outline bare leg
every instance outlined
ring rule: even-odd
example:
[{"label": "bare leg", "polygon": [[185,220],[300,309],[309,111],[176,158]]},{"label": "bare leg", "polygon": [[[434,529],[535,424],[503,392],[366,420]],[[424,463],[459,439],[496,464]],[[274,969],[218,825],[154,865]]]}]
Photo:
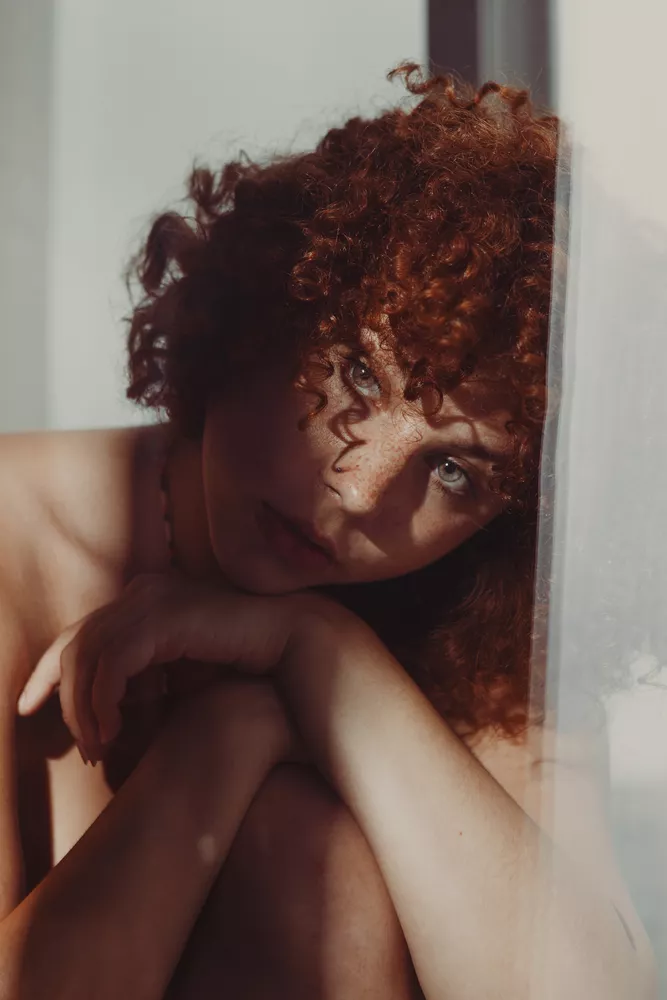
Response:
[{"label": "bare leg", "polygon": [[300,765],[282,765],[274,769],[250,807],[184,955],[169,996],[170,1000],[225,997],[237,1000],[406,1000],[420,995],[403,935],[375,859],[353,817],[314,770]]},{"label": "bare leg", "polygon": [[289,739],[281,707],[270,685],[237,681],[216,685],[184,705],[167,723],[121,790],[61,862],[0,923],[0,975],[2,996],[70,1000],[161,1000],[201,910],[252,800],[274,763],[282,758]]}]

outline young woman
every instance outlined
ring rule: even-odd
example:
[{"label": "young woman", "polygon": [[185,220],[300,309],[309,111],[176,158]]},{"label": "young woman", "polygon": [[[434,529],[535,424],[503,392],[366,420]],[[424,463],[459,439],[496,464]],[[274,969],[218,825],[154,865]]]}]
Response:
[{"label": "young woman", "polygon": [[[141,429],[7,436],[0,443],[1,604],[0,995],[4,998],[380,997],[467,1000],[497,997],[637,998],[652,995],[651,949],[614,863],[601,808],[602,742],[591,730],[559,739],[528,697],[539,451],[546,406],[545,359],[550,294],[558,122],[533,111],[526,94],[489,84],[477,93],[405,68],[414,106],[334,128],[311,154],[192,173],[193,220],[171,212],[156,219],[136,268],[143,292],[130,324],[130,396],[167,412],[167,422]],[[561,773],[559,825],[554,823],[549,794]]]}]

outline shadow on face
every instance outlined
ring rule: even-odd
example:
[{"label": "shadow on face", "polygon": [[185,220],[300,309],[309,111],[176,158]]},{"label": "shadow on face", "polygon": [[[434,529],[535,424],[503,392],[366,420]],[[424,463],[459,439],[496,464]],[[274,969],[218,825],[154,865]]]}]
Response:
[{"label": "shadow on face", "polygon": [[256,371],[251,378],[209,406],[203,442],[204,485],[211,540],[221,570],[238,586],[260,593],[282,593],[315,586],[369,582],[402,576],[440,559],[500,514],[504,502],[490,487],[491,477],[511,452],[512,442],[506,426],[512,415],[508,393],[498,382],[478,376],[443,397],[435,409],[426,393],[413,402],[405,399],[406,376],[390,350],[367,339],[362,352],[336,345],[326,356],[326,374],[318,388],[326,395],[326,404],[314,414],[317,396],[296,386],[288,365],[276,364]]}]

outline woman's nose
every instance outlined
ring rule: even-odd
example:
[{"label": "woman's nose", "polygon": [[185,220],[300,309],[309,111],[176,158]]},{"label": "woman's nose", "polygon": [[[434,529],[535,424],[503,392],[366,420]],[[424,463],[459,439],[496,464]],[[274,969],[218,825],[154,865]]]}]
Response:
[{"label": "woman's nose", "polygon": [[370,444],[352,449],[335,461],[326,479],[333,490],[339,497],[343,508],[347,513],[358,516],[370,515],[377,511],[385,499],[390,489],[406,466],[407,456],[399,454],[397,449],[390,455],[386,450]]}]

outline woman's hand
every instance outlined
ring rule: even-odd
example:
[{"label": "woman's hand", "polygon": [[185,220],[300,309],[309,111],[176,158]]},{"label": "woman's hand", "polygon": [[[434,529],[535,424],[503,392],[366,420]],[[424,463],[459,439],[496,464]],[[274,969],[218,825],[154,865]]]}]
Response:
[{"label": "woman's hand", "polygon": [[80,747],[90,759],[100,756],[100,746],[113,740],[121,728],[122,720],[119,708],[129,680],[153,664],[164,664],[184,659],[227,665],[245,673],[261,674],[272,670],[280,661],[299,622],[332,602],[307,594],[278,597],[254,596],[197,582],[175,573],[138,576],[132,580],[118,600],[93,612],[66,630],[41,657],[23,691],[18,707],[20,714],[33,713],[58,686],[64,720]]}]

